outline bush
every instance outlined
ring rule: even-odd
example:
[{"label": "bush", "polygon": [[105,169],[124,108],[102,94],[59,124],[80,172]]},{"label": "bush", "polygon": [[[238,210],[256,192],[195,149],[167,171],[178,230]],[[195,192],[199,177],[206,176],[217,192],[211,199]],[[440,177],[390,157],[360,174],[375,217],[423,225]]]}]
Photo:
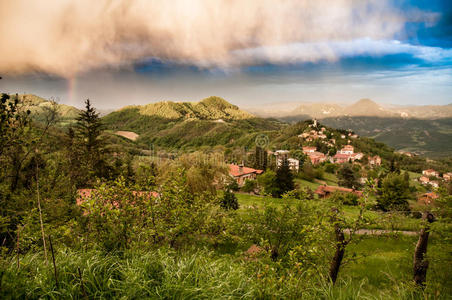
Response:
[{"label": "bush", "polygon": [[227,188],[224,192],[224,194],[221,200],[220,206],[227,210],[231,209],[233,210],[237,210],[239,207],[238,201],[234,193],[233,193],[228,189]]},{"label": "bush", "polygon": [[256,188],[257,184],[255,180],[251,180],[247,179],[246,178],[244,186],[240,189],[244,192],[248,193],[253,192]]},{"label": "bush", "polygon": [[352,205],[354,206],[358,204],[358,200],[359,198],[356,194],[352,193],[336,192],[332,194],[331,199],[334,202],[339,203],[345,205]]}]

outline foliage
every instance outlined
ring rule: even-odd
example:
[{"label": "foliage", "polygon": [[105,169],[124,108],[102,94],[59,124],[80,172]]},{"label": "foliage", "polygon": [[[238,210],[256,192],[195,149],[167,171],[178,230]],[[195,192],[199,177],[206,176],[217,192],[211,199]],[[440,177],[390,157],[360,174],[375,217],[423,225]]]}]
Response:
[{"label": "foliage", "polygon": [[225,209],[230,210],[228,209],[236,210],[240,207],[239,206],[237,198],[234,193],[233,193],[228,189],[226,189],[221,200],[220,206]]},{"label": "foliage", "polygon": [[411,199],[409,182],[407,182],[403,175],[395,173],[389,173],[382,181],[381,186],[378,191],[377,200],[377,204],[379,208],[386,211],[389,210],[394,210],[407,211],[409,208],[408,204],[408,200]]},{"label": "foliage", "polygon": [[278,197],[280,194],[279,186],[278,186],[276,174],[275,172],[271,170],[267,170],[264,174],[260,175],[257,180],[259,184],[263,189],[264,194],[268,195],[272,195],[274,197]]},{"label": "foliage", "polygon": [[257,185],[257,184],[256,180],[252,180],[246,179],[244,184],[242,188],[240,189],[244,192],[248,193],[252,192],[256,189]]},{"label": "foliage", "polygon": [[337,176],[339,180],[338,183],[340,186],[344,186],[349,188],[358,189],[362,186],[359,182],[359,175],[356,169],[349,163],[344,163],[346,164],[342,164],[342,165],[338,171]]},{"label": "foliage", "polygon": [[353,205],[353,206],[358,204],[358,200],[359,198],[356,194],[352,193],[351,193],[336,192],[331,195],[330,199],[334,202],[345,205]]},{"label": "foliage", "polygon": [[294,189],[294,179],[287,160],[283,160],[281,164],[277,169],[276,174],[276,183],[277,187],[278,187],[276,196],[280,197],[280,196],[286,192]]}]

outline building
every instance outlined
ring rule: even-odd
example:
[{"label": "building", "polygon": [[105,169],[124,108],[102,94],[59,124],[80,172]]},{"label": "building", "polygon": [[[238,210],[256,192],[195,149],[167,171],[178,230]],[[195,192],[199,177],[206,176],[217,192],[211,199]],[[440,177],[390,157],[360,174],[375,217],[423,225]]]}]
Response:
[{"label": "building", "polygon": [[230,164],[229,165],[229,175],[234,178],[239,186],[243,186],[243,185],[247,179],[252,180],[256,179],[257,175],[262,174],[264,170],[259,170],[251,168],[246,167],[242,165]]},{"label": "building", "polygon": [[354,153],[350,154],[338,153],[332,157],[331,162],[340,164],[350,162],[354,162],[354,161],[362,159],[364,155],[362,154],[364,153]]},{"label": "building", "polygon": [[432,192],[428,192],[430,193],[426,193],[419,196],[417,200],[418,204],[427,205],[434,205],[434,201],[439,197],[436,193]]},{"label": "building", "polygon": [[351,145],[347,145],[343,147],[339,152],[341,154],[353,154],[354,152],[354,147]]},{"label": "building", "polygon": [[439,173],[436,171],[432,169],[426,169],[428,170],[424,170],[423,169],[422,174],[428,177],[439,177]]},{"label": "building", "polygon": [[368,161],[370,166],[380,166],[381,164],[381,156],[380,158],[377,154],[376,156],[369,156]]},{"label": "building", "polygon": [[444,173],[443,175],[443,179],[446,181],[451,181],[452,179],[452,172],[447,172],[449,173]]},{"label": "building", "polygon": [[328,197],[335,192],[352,193],[356,194],[360,198],[363,194],[363,192],[361,191],[351,189],[342,187],[334,186],[321,185],[313,192],[316,194],[321,198],[326,198]]},{"label": "building", "polygon": [[419,182],[424,185],[428,184],[430,180],[429,179],[429,178],[425,176],[421,176],[419,179]]},{"label": "building", "polygon": [[299,171],[299,160],[297,159],[292,158],[288,158],[287,161],[289,165],[289,168],[294,171]]},{"label": "building", "polygon": [[312,164],[315,165],[326,161],[327,157],[323,153],[315,151],[313,152],[308,152],[307,155],[309,158]]},{"label": "building", "polygon": [[303,152],[306,154],[315,152],[317,149],[317,147],[309,146],[306,146],[302,147]]}]

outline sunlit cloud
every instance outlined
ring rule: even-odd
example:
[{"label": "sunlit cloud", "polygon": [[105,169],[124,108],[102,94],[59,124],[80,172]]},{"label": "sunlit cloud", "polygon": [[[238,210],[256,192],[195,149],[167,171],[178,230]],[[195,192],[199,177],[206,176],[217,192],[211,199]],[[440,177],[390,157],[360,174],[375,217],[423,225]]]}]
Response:
[{"label": "sunlit cloud", "polygon": [[[334,47],[324,47],[324,41],[346,44],[360,39],[384,40],[391,39],[402,30],[406,17],[402,12],[394,8],[389,0],[318,0],[314,1],[308,0],[152,0],[118,1],[104,0],[49,0],[43,1],[15,0],[0,2],[0,45],[9,45],[0,47],[0,72],[15,74],[41,72],[69,77],[98,68],[107,67],[125,67],[139,61],[154,58],[209,68],[241,66],[254,63],[256,59],[248,49],[274,49],[258,55],[271,61],[285,62],[300,61],[335,60],[343,54]],[[283,49],[298,44],[297,54],[286,55]]]}]

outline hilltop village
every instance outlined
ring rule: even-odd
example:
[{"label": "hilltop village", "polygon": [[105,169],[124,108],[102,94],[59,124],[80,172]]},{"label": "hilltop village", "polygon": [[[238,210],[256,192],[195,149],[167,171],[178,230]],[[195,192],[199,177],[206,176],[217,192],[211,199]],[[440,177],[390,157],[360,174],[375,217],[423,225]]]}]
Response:
[{"label": "hilltop village", "polygon": [[[325,198],[337,193],[344,194],[353,194],[361,198],[363,193],[362,189],[372,181],[377,185],[387,172],[395,171],[404,175],[411,187],[413,203],[420,205],[431,205],[438,196],[435,191],[443,186],[448,186],[451,181],[452,172],[445,172],[441,173],[432,169],[422,170],[422,174],[400,170],[394,161],[384,161],[377,151],[364,151],[360,149],[363,144],[359,142],[359,136],[350,130],[336,130],[322,125],[315,119],[311,121],[306,121],[306,125],[302,132],[296,135],[298,149],[292,145],[290,150],[280,149],[268,150],[258,149],[256,153],[248,152],[248,166],[243,159],[240,163],[233,162],[229,164],[229,174],[235,181],[237,185],[235,189],[256,194],[265,194],[265,187],[259,183],[259,177],[265,173],[265,168],[276,170],[285,165],[296,179],[297,184],[309,190],[319,198]],[[413,158],[415,154],[400,151],[400,155]]]}]

